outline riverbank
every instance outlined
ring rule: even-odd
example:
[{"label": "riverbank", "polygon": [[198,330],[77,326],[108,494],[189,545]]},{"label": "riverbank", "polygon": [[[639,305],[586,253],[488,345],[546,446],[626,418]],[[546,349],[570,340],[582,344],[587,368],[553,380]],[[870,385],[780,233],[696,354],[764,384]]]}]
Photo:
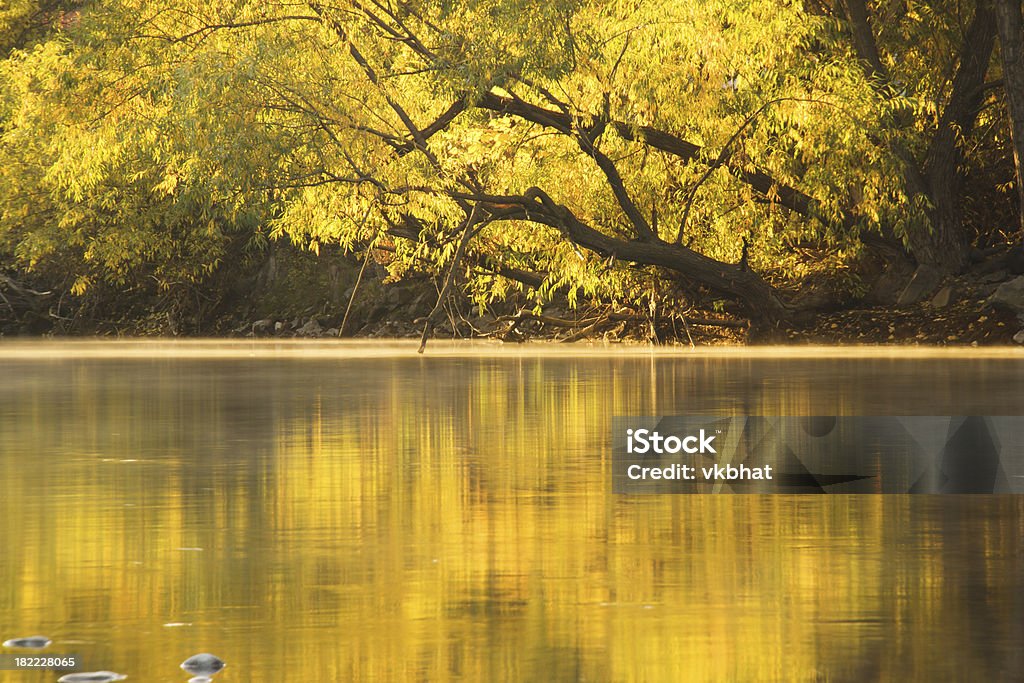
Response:
[{"label": "riverbank", "polygon": [[[996,289],[1017,279],[1000,272],[996,276],[970,274],[944,282],[935,295],[908,305],[852,305],[811,315],[765,335],[752,333],[747,320],[724,312],[691,310],[638,311],[620,306],[585,306],[575,309],[554,303],[539,312],[525,307],[521,301],[504,302],[479,312],[466,301],[452,301],[437,322],[432,339],[492,339],[507,342],[546,341],[564,342],[597,341],[604,343],[654,343],[662,345],[747,345],[767,342],[800,345],[853,345],[1007,346],[1024,343],[1024,323],[1012,307],[997,302]],[[357,339],[394,339],[419,338],[435,298],[423,282],[420,289],[405,283],[377,289],[368,299],[353,307],[347,322],[343,313],[271,315],[251,320],[222,320],[219,336],[253,338],[336,338],[345,321],[345,336]]]},{"label": "riverbank", "polygon": [[[799,345],[847,345],[852,344],[958,346],[994,346],[1017,345],[1024,341],[1023,326],[1012,311],[994,307],[985,300],[967,298],[940,308],[924,303],[896,308],[879,307],[846,309],[821,314],[802,324],[781,328],[776,343]],[[589,309],[573,312],[559,310],[539,315],[529,311],[503,315],[483,314],[454,321],[442,320],[433,333],[433,339],[492,339],[507,342],[544,341],[598,341],[610,343],[656,343],[670,345],[745,345],[753,342],[746,320],[721,316],[690,317],[673,314],[655,322],[656,337],[651,334],[651,322],[637,313]],[[211,333],[186,336],[269,339],[337,339],[342,318],[338,314],[269,316],[246,322],[228,318],[214,324]],[[46,332],[41,334],[7,333],[0,338],[136,337],[151,338],[181,337],[150,319],[98,325],[94,330],[70,334]],[[422,316],[393,319],[386,316],[380,320],[366,323],[344,336],[353,339],[419,339],[424,323]]]},{"label": "riverbank", "polygon": [[[76,299],[28,278],[0,280],[0,337],[196,337],[278,339],[309,338],[401,339],[419,338],[437,298],[436,283],[425,275],[391,283],[383,269],[371,269],[361,282],[353,265],[340,258],[316,258],[302,251],[279,249],[263,263],[202,285],[168,291],[98,289]],[[1002,346],[1024,343],[1024,278],[983,263],[961,276],[941,281],[917,301],[900,305],[892,301],[905,285],[889,287],[890,296],[834,296],[814,314],[803,314],[777,329],[752,331],[747,320],[728,308],[711,305],[681,307],[672,292],[664,293],[653,307],[636,308],[618,304],[583,304],[574,308],[558,298],[541,308],[518,292],[482,307],[461,296],[451,297],[435,321],[432,339],[492,339],[507,342],[533,341],[627,343],[694,346],[775,343],[801,345],[852,345]],[[814,295],[810,285],[792,292],[794,299]]]}]

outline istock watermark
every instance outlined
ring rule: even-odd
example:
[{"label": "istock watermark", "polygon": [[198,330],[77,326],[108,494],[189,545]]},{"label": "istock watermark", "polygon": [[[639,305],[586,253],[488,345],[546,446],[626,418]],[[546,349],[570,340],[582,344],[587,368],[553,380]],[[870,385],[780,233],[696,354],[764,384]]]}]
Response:
[{"label": "istock watermark", "polygon": [[681,438],[674,435],[663,436],[658,432],[645,429],[627,429],[627,452],[631,454],[645,454],[649,452],[660,454],[676,454],[682,452],[690,454],[701,453],[716,453],[712,443],[716,436],[706,436],[705,430],[701,429],[698,435],[692,435]]},{"label": "istock watermark", "polygon": [[974,493],[979,494],[1024,493],[1024,416],[646,416],[613,418],[612,433],[612,491],[623,494],[676,493]]}]

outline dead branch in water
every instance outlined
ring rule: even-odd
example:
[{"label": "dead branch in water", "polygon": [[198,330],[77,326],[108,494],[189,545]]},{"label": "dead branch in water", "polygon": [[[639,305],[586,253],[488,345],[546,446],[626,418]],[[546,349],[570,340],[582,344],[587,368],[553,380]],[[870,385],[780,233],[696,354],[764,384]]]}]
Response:
[{"label": "dead branch in water", "polygon": [[[604,329],[617,325],[623,327],[631,325],[647,325],[651,323],[649,315],[634,312],[607,310],[600,311],[589,310],[576,320],[538,314],[531,311],[522,311],[514,315],[500,316],[493,321],[493,325],[510,324],[490,335],[508,339],[521,334],[522,325],[529,322],[536,323],[542,327],[563,328],[569,333],[558,341],[567,342],[577,341],[592,335],[610,331]],[[685,316],[678,314],[672,314],[666,318],[666,323],[676,320],[682,321],[692,347],[693,342],[689,332],[689,326],[699,326],[744,329],[749,326],[747,321]]]}]

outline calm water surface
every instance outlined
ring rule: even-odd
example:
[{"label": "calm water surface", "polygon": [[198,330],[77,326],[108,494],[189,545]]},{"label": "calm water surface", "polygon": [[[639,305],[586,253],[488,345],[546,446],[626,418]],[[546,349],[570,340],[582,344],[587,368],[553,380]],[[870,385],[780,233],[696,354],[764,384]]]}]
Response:
[{"label": "calm water surface", "polygon": [[[613,414],[1024,414],[1024,355],[1013,353],[911,355],[743,352],[662,354],[542,347],[528,349],[438,345],[419,358],[410,345],[68,344],[0,345],[0,639],[41,633],[54,638],[49,653],[79,653],[89,668],[127,672],[130,681],[187,681],[177,665],[189,655],[209,650],[229,662],[218,682],[386,680],[793,681],[1024,681],[1024,497],[838,496],[612,496],[609,478],[609,428]],[[56,681],[56,673],[0,672],[0,681]]]}]

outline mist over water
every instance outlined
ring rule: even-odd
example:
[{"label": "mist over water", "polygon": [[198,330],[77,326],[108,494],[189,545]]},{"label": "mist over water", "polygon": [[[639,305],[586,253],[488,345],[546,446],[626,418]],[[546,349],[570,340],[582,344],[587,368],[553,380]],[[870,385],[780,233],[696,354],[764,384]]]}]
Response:
[{"label": "mist over water", "polygon": [[[41,632],[55,641],[45,652],[80,654],[87,670],[121,671],[136,681],[188,680],[178,665],[195,652],[214,652],[230,664],[216,681],[447,680],[1015,680],[1024,669],[1024,496],[613,496],[609,470],[611,417],[618,415],[1024,415],[1024,355],[1013,351],[956,352],[759,350],[682,353],[561,346],[514,347],[433,344],[419,357],[414,344],[84,343],[0,345],[0,639]],[[52,672],[0,672],[0,681],[55,681]]]}]

